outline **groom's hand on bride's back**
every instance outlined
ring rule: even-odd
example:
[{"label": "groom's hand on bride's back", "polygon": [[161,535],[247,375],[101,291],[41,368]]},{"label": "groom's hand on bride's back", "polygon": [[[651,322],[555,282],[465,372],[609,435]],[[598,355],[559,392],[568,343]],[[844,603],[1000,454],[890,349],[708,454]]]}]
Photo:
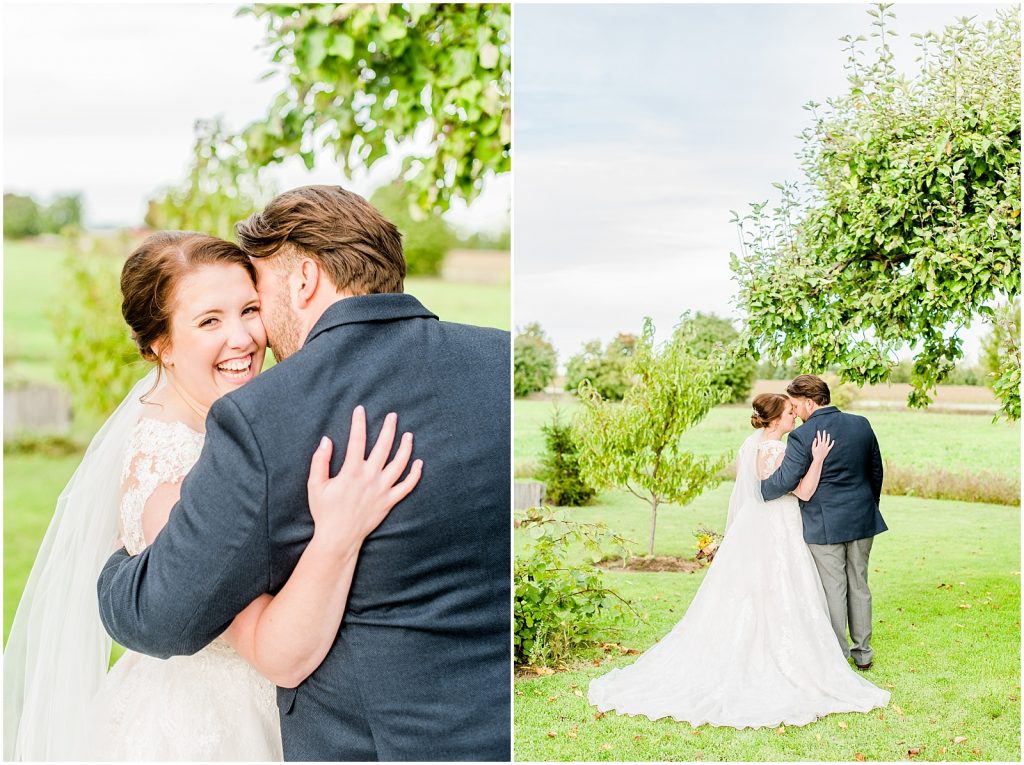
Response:
[{"label": "groom's hand on bride's back", "polygon": [[313,455],[307,487],[310,511],[314,522],[314,536],[337,551],[338,555],[347,556],[357,553],[363,541],[384,519],[393,507],[410,493],[417,484],[422,473],[422,459],[414,460],[406,478],[399,480],[409,463],[413,448],[412,433],[404,433],[394,459],[387,461],[397,432],[397,415],[392,412],[386,416],[382,429],[370,453],[366,455],[367,431],[365,409],[359,405],[353,412],[347,447],[343,463],[337,475],[330,477],[330,463],[334,443],[325,435]]}]

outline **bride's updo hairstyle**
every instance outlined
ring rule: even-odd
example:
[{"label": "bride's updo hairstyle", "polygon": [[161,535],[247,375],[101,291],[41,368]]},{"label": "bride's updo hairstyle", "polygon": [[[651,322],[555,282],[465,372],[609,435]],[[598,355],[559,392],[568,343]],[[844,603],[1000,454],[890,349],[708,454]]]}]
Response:
[{"label": "bride's updo hairstyle", "polygon": [[782,394],[772,393],[765,393],[754,397],[752,404],[753,410],[750,421],[753,428],[758,429],[768,427],[771,422],[779,418],[784,412],[786,407],[789,403],[788,397]]},{"label": "bride's updo hairstyle", "polygon": [[168,341],[177,285],[184,276],[204,265],[219,264],[234,264],[246,270],[255,285],[256,277],[254,268],[246,255],[235,244],[205,234],[183,231],[166,231],[150,235],[131,253],[123,267],[121,276],[122,314],[131,331],[131,335],[143,359],[160,365],[160,361],[153,349],[155,343]]}]

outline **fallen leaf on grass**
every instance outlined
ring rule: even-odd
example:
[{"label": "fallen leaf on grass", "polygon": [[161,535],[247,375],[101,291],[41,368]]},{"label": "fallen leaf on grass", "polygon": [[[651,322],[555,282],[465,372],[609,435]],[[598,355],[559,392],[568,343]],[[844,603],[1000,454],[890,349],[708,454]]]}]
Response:
[{"label": "fallen leaf on grass", "polygon": [[905,714],[904,713],[900,706],[893,704],[893,709],[899,716],[903,716]]},{"label": "fallen leaf on grass", "polygon": [[546,700],[550,703],[556,701],[561,696],[557,695],[553,695],[555,696],[549,696]]},{"label": "fallen leaf on grass", "polygon": [[957,623],[956,622],[954,626],[958,628],[965,628],[965,625]]},{"label": "fallen leaf on grass", "polygon": [[943,746],[939,749],[940,754],[945,754],[947,750],[947,747]]},{"label": "fallen leaf on grass", "polygon": [[635,655],[639,654],[639,650],[634,648],[624,648],[619,649],[623,655]]},{"label": "fallen leaf on grass", "polygon": [[785,726],[783,725],[776,729],[776,734],[781,736],[782,735],[786,732]]},{"label": "fallen leaf on grass", "polygon": [[548,731],[547,733],[547,737],[552,738],[553,738],[557,737],[557,733],[553,731]]},{"label": "fallen leaf on grass", "polygon": [[594,712],[594,716],[595,720],[599,720],[605,716],[605,713],[600,711],[595,713]]},{"label": "fallen leaf on grass", "polygon": [[884,720],[884,714],[879,714],[878,717],[879,720]]},{"label": "fallen leaf on grass", "polygon": [[542,676],[551,675],[555,674],[555,669],[548,667],[533,667],[533,672],[537,675]]},{"label": "fallen leaf on grass", "polygon": [[570,688],[574,689],[578,688],[578,684],[576,683],[572,683],[574,684],[571,684]]},{"label": "fallen leaf on grass", "polygon": [[844,721],[839,721],[838,724],[839,728],[840,728],[844,730],[848,729],[848,724]]},{"label": "fallen leaf on grass", "polygon": [[701,733],[702,732],[698,729],[694,729],[692,732],[693,735],[700,735]]},{"label": "fallen leaf on grass", "polygon": [[950,584],[946,583],[941,583],[936,587],[939,589],[945,589],[950,590],[954,587]]},{"label": "fallen leaf on grass", "polygon": [[981,756],[982,752],[980,748],[974,748],[973,750],[972,748],[972,753],[977,756]]},{"label": "fallen leaf on grass", "polygon": [[918,747],[916,748],[912,748],[908,750],[908,758],[911,759],[920,754],[922,748]]},{"label": "fallen leaf on grass", "polygon": [[888,683],[884,685],[888,688],[892,688],[891,689],[896,687],[895,684]]},{"label": "fallen leaf on grass", "polygon": [[815,738],[817,739],[815,740],[820,742],[822,739],[821,735],[820,734],[816,734]]},{"label": "fallen leaf on grass", "polygon": [[972,604],[966,603],[962,604],[958,604],[958,608],[963,609],[970,609]]},{"label": "fallen leaf on grass", "polygon": [[517,696],[525,696],[525,692],[523,691],[517,691],[515,692]]},{"label": "fallen leaf on grass", "polygon": [[578,726],[574,726],[567,734],[568,737],[572,739],[576,739],[578,735]]},{"label": "fallen leaf on grass", "polygon": [[611,744],[602,744],[601,748],[606,751],[610,751],[613,748]]},{"label": "fallen leaf on grass", "polygon": [[640,735],[635,735],[633,740],[638,742],[642,740],[642,736]]},{"label": "fallen leaf on grass", "polygon": [[965,742],[968,740],[966,736],[957,736],[953,738],[953,743],[956,744],[960,744]]},{"label": "fallen leaf on grass", "polygon": [[859,762],[863,762],[865,761],[865,757],[862,753],[858,752],[854,755],[855,760]]},{"label": "fallen leaf on grass", "polygon": [[596,659],[592,661],[594,667],[599,667],[601,666],[601,661]]},{"label": "fallen leaf on grass", "polygon": [[573,694],[578,697],[583,697],[583,694],[581,690],[577,689],[573,691]]}]

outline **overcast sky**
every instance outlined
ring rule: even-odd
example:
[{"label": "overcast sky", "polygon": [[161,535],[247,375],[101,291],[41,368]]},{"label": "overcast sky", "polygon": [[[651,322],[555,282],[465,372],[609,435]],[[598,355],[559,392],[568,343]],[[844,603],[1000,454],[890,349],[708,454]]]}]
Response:
[{"label": "overcast sky", "polygon": [[[539,321],[553,339],[562,364],[589,338],[611,339],[618,331],[639,331],[643,316],[651,315],[663,338],[685,309],[735,316],[729,254],[739,246],[729,212],[772,197],[771,182],[798,178],[797,135],[809,122],[802,105],[842,93],[846,87],[841,35],[871,33],[867,5],[774,5],[516,6],[514,54],[515,324]],[[909,33],[943,28],[962,14],[994,19],[998,5],[897,5],[897,68],[912,68],[916,52]],[[967,356],[974,357],[984,326],[967,336]]]},{"label": "overcast sky", "polygon": [[[190,161],[195,120],[222,116],[227,126],[237,129],[264,115],[282,80],[258,81],[269,68],[269,54],[261,48],[264,24],[250,16],[234,17],[238,4],[5,4],[3,8],[3,189],[45,197],[59,192],[80,191],[85,196],[88,225],[136,225],[143,219],[146,198],[165,185],[182,181]],[[395,175],[397,163],[384,160],[372,172],[346,181],[328,160],[310,174],[298,160],[274,171],[280,190],[308,183],[339,183],[365,195]],[[460,206],[449,217],[465,229],[502,229],[508,222],[510,179],[506,176],[496,179],[469,211]]]}]

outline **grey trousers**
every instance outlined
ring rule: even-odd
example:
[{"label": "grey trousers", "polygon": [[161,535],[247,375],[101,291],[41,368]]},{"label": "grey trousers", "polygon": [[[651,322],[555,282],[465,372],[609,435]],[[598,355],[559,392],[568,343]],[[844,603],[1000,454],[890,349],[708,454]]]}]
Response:
[{"label": "grey trousers", "polygon": [[[844,543],[819,545],[808,544],[824,589],[833,630],[846,657],[852,656],[857,664],[865,665],[871,662],[873,654],[870,643],[872,633],[871,622],[871,595],[868,585],[868,561],[874,537],[870,537]],[[852,645],[847,640],[847,623]]]}]

